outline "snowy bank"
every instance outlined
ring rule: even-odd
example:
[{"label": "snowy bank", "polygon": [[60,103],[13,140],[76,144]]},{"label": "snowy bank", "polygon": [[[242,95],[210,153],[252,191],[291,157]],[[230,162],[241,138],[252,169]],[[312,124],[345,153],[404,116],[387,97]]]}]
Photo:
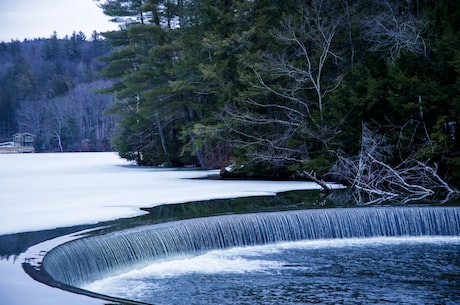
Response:
[{"label": "snowy bank", "polygon": [[4,234],[47,229],[90,223],[140,215],[144,213],[140,208],[168,204],[199,200],[265,195],[274,195],[279,192],[294,190],[319,189],[317,183],[297,181],[238,181],[191,179],[218,173],[218,171],[207,171],[192,169],[183,170],[177,169],[146,168],[134,166],[118,157],[116,153],[61,153],[57,154],[0,154],[0,235]]}]

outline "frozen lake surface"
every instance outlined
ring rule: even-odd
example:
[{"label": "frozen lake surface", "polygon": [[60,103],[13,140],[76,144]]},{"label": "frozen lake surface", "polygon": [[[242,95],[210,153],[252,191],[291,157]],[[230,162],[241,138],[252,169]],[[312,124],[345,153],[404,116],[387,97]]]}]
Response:
[{"label": "frozen lake surface", "polygon": [[[187,178],[203,177],[218,171],[160,169],[156,168],[142,168],[120,159],[116,153],[60,153],[58,154],[0,154],[0,235],[65,227],[140,215],[144,213],[140,208],[159,205],[217,198],[232,198],[242,196],[273,195],[278,192],[291,190],[318,189],[317,184],[304,182],[238,181],[195,180]],[[63,304],[74,305],[103,304],[107,302],[69,293],[36,282],[23,272],[21,265],[24,253],[17,257],[0,259],[0,304],[17,305],[36,305]]]},{"label": "frozen lake surface", "polygon": [[218,198],[231,198],[243,196],[274,195],[278,192],[291,190],[318,189],[316,183],[287,181],[232,181],[187,179],[207,176],[218,172],[192,169],[186,170],[138,167],[121,159],[114,153],[61,153],[59,154],[0,154],[0,234],[13,233],[92,223],[144,214],[140,207],[152,207],[157,205]]}]

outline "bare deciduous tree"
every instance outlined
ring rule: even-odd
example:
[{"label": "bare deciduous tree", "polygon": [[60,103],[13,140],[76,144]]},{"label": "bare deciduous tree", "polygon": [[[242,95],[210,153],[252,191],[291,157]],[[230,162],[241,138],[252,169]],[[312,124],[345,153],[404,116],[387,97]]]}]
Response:
[{"label": "bare deciduous tree", "polygon": [[19,125],[21,131],[26,131],[34,134],[38,134],[42,128],[42,123],[43,111],[42,106],[40,101],[26,100],[21,101],[19,109],[21,109],[17,113],[18,120],[20,127]]},{"label": "bare deciduous tree", "polygon": [[352,8],[342,1],[324,0],[314,0],[307,2],[300,2],[299,10],[284,19],[278,28],[270,32],[281,47],[282,51],[277,50],[273,53],[267,51],[262,54],[259,62],[251,65],[256,79],[254,86],[267,94],[253,98],[248,98],[240,104],[226,107],[226,117],[223,118],[234,137],[230,139],[233,146],[244,148],[254,162],[267,162],[275,167],[290,163],[299,163],[309,158],[309,146],[308,139],[327,147],[339,132],[343,120],[334,121],[326,117],[325,97],[339,86],[343,76],[340,72],[338,65],[343,59],[340,54],[340,49],[335,44],[336,35],[345,27],[346,17]]},{"label": "bare deciduous tree", "polygon": [[66,149],[73,150],[78,148],[82,141],[91,139],[94,145],[97,146],[103,142],[107,142],[113,131],[114,127],[114,117],[105,114],[106,110],[112,102],[111,96],[94,93],[96,89],[106,85],[103,81],[96,81],[96,82],[79,85],[70,91],[67,95],[55,97],[51,99],[45,98],[37,100],[26,100],[22,101],[17,113],[20,132],[29,132],[37,134],[45,149],[55,149],[62,151]]},{"label": "bare deciduous tree", "polygon": [[412,0],[377,0],[372,3],[372,10],[379,13],[376,15],[371,15],[361,23],[364,27],[364,38],[368,41],[372,43],[372,50],[389,51],[389,56],[393,61],[398,58],[403,50],[407,51],[414,54],[423,56],[427,56],[427,44],[423,35],[429,24],[427,21],[420,17],[416,17],[410,7]]},{"label": "bare deciduous tree", "polygon": [[[317,124],[323,124],[324,114],[324,97],[338,87],[343,76],[339,73],[333,78],[324,74],[328,63],[336,64],[343,59],[334,48],[334,40],[338,32],[343,25],[350,8],[340,1],[324,0],[312,0],[309,5],[305,4],[300,8],[300,17],[288,16],[282,23],[280,28],[272,32],[274,37],[287,47],[285,52],[280,52],[275,55],[265,54],[262,61],[252,67],[259,81],[264,88],[280,97],[293,103],[301,114],[309,120],[315,120],[311,115],[312,107],[316,107],[319,112],[320,122]],[[286,86],[278,87],[271,86],[264,81],[263,74],[268,74],[275,78],[286,78],[290,80]],[[314,92],[316,96],[315,103],[304,96],[305,90]]]}]

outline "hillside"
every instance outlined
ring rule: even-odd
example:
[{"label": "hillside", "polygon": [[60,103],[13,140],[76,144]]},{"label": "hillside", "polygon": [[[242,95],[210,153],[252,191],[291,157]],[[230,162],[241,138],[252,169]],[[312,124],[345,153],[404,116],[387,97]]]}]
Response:
[{"label": "hillside", "polygon": [[97,94],[96,90],[110,85],[111,82],[100,77],[97,72],[104,66],[97,58],[110,52],[111,48],[96,32],[89,40],[82,32],[60,39],[55,35],[47,39],[26,40],[0,44],[0,142],[11,141],[12,134],[26,132],[36,135],[35,147],[37,151],[59,151],[104,150],[110,149],[109,140],[114,128],[114,118],[103,114],[113,102],[113,96],[109,94]]}]

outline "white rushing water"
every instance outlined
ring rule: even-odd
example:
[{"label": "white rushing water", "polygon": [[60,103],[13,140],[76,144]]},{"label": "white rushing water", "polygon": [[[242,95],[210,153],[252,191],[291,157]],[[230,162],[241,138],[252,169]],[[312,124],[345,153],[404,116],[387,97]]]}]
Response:
[{"label": "white rushing water", "polygon": [[81,287],[90,282],[144,266],[153,260],[161,260],[172,257],[199,253],[216,249],[277,243],[284,241],[400,236],[458,236],[460,232],[460,208],[443,208],[423,207],[419,208],[397,207],[322,209],[208,217],[140,227],[82,239],[64,244],[50,251],[43,261],[43,267],[55,280],[73,286]]},{"label": "white rushing water", "polygon": [[[336,301],[344,300],[350,304],[360,304],[367,299],[369,303],[378,304],[401,302],[408,304],[419,304],[431,299],[433,303],[452,304],[459,298],[458,293],[448,292],[455,284],[455,280],[440,279],[445,275],[455,274],[455,253],[460,247],[460,236],[422,236],[414,237],[379,237],[356,239],[330,239],[288,242],[260,246],[240,247],[224,250],[214,250],[198,256],[179,256],[173,259],[157,261],[144,268],[132,270],[123,274],[102,279],[86,285],[85,289],[111,295],[161,304],[202,304],[205,298],[214,298],[214,304],[225,301],[229,304],[245,304],[259,301],[263,290],[272,297],[260,303],[267,304],[300,304],[303,295],[310,294],[309,299],[316,293],[319,301],[330,302],[333,294],[337,293]],[[239,286],[243,292],[236,293],[227,289],[232,285]],[[289,294],[290,285],[298,285],[295,295]],[[182,290],[172,293],[171,290],[179,286]],[[347,288],[340,292],[333,290],[338,287]],[[335,271],[344,267],[343,275]],[[285,288],[278,288],[284,283],[288,283]],[[419,262],[421,254],[426,261]],[[321,292],[328,291],[325,295],[319,296]],[[185,295],[194,295],[196,299],[188,297]],[[244,290],[249,291],[248,295],[244,296]],[[234,300],[227,300],[231,294]],[[284,297],[276,300],[281,293]],[[384,288],[394,286],[391,290]],[[429,291],[434,288],[439,291]],[[193,284],[200,281],[200,285]],[[355,300],[358,295],[361,299]],[[376,279],[380,284],[376,285]]]},{"label": "white rushing water", "polygon": [[335,239],[305,240],[264,245],[243,247],[239,247],[223,250],[213,250],[201,255],[196,256],[190,255],[178,256],[171,259],[160,260],[140,269],[135,269],[117,276],[109,277],[88,284],[83,288],[94,291],[99,291],[105,293],[112,290],[117,284],[115,283],[125,280],[149,277],[161,278],[176,277],[194,273],[209,274],[234,273],[242,273],[271,270],[282,268],[286,266],[286,262],[260,259],[268,254],[278,254],[284,251],[293,249],[318,250],[329,248],[362,247],[374,247],[384,245],[413,244],[421,244],[428,243],[433,245],[448,244],[460,244],[460,236],[400,236],[396,237],[380,237]]},{"label": "white rushing water", "polygon": [[160,168],[143,168],[135,166],[121,159],[114,153],[54,153],[50,154],[0,154],[0,234],[13,233],[92,223],[139,215],[143,213],[139,208],[155,206],[161,204],[179,203],[189,201],[247,196],[273,195],[279,192],[291,190],[319,189],[318,184],[306,182],[260,181],[224,181],[187,179],[216,174],[216,171],[164,169]]}]

